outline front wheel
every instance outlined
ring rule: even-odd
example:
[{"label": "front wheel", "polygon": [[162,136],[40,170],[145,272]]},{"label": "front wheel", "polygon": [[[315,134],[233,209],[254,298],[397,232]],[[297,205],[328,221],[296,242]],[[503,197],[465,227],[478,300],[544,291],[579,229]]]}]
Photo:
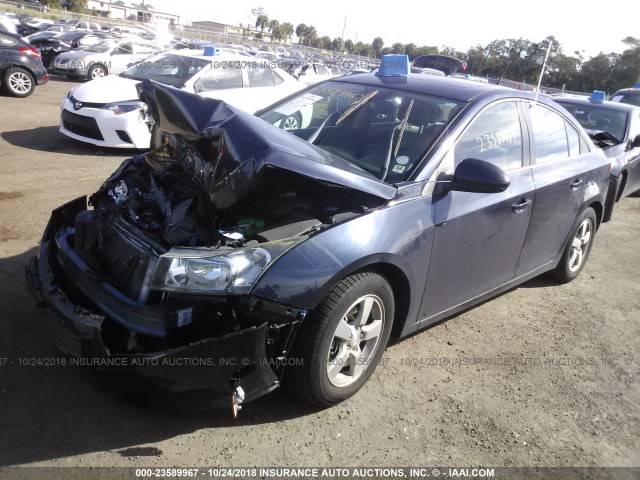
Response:
[{"label": "front wheel", "polygon": [[34,77],[27,71],[21,68],[13,67],[6,70],[3,75],[3,87],[7,93],[15,97],[24,98],[32,94],[35,89],[36,82]]},{"label": "front wheel", "polygon": [[104,77],[108,75],[107,68],[100,64],[96,64],[92,66],[91,66],[88,72],[87,78],[90,80],[97,78]]},{"label": "front wheel", "polygon": [[302,120],[300,113],[297,112],[285,118],[282,122],[282,129],[289,131],[290,130],[297,130],[301,128]]},{"label": "front wheel", "polygon": [[577,277],[585,265],[595,237],[597,220],[593,208],[587,208],[580,217],[576,228],[573,232],[570,238],[560,261],[556,268],[551,272],[551,276],[562,283],[568,283]]},{"label": "front wheel", "polygon": [[284,374],[284,384],[308,401],[321,406],[331,406],[349,398],[363,386],[379,362],[389,339],[394,316],[394,299],[392,290],[385,278],[375,272],[364,272],[349,276],[337,284],[316,310],[303,321],[293,346],[290,358],[296,360]]}]

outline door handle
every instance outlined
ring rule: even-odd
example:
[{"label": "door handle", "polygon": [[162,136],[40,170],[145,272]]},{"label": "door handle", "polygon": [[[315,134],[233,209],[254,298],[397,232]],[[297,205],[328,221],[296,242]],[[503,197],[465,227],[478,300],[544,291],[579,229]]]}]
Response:
[{"label": "door handle", "polygon": [[526,207],[532,203],[531,199],[522,199],[520,202],[512,204],[512,206],[511,207],[514,213],[519,213],[523,211]]},{"label": "door handle", "polygon": [[576,180],[572,182],[570,186],[572,190],[576,190],[583,182],[583,180],[581,179],[576,179]]}]

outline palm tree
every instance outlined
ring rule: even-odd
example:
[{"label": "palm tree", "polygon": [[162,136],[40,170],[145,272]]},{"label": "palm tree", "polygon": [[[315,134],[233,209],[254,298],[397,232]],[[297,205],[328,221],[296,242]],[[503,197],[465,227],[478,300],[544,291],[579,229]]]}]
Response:
[{"label": "palm tree", "polygon": [[285,38],[289,39],[289,43],[291,42],[291,38],[294,32],[294,28],[292,24],[288,22],[286,22],[281,25],[281,29],[282,33]]},{"label": "palm tree", "polygon": [[300,23],[295,29],[295,33],[299,40],[299,44],[302,44],[303,41],[306,36],[306,35],[308,28],[305,23]]},{"label": "palm tree", "polygon": [[317,38],[317,32],[315,28],[316,27],[310,26],[306,29],[305,35],[305,39],[304,44],[308,46],[310,46],[314,43]]},{"label": "palm tree", "polygon": [[269,25],[269,20],[267,16],[265,15],[259,15],[256,20],[255,27],[260,29],[260,37],[261,39],[265,28]]}]

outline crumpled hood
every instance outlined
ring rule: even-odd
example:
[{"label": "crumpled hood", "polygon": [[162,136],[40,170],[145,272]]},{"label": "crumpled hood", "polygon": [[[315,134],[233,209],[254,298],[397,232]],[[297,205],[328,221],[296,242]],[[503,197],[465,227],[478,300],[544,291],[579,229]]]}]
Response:
[{"label": "crumpled hood", "polygon": [[[215,162],[212,153],[220,148],[212,145],[223,145],[228,162],[232,161],[232,166],[227,165],[223,170],[227,173],[224,178],[215,178],[207,181],[210,199],[214,202],[221,202],[215,208],[227,208],[238,201],[250,192],[263,172],[270,167],[279,168],[319,180],[343,186],[387,200],[394,198],[397,192],[396,187],[384,183],[356,166],[254,116],[231,106],[222,101],[203,97],[147,80],[142,83],[140,97],[149,107],[150,113],[163,131],[181,136],[189,142],[205,161]],[[209,170],[218,171],[217,166]],[[203,170],[196,166],[196,170]]]},{"label": "crumpled hood", "polygon": [[92,103],[110,103],[122,101],[138,100],[138,93],[136,87],[138,81],[125,78],[115,75],[108,76],[95,79],[77,86],[73,91],[73,96],[77,101]]}]

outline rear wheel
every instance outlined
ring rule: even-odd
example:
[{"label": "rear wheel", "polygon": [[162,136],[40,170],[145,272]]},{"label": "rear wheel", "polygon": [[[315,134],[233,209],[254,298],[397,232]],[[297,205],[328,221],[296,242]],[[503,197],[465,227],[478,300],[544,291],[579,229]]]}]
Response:
[{"label": "rear wheel", "polygon": [[31,73],[21,68],[13,67],[6,70],[3,75],[3,81],[2,83],[5,91],[12,96],[23,98],[32,94],[35,89],[36,83],[35,79]]},{"label": "rear wheel", "polygon": [[593,208],[587,208],[580,217],[577,228],[573,232],[569,240],[562,257],[556,268],[551,272],[551,276],[562,283],[568,283],[577,277],[583,269],[592,246],[596,231],[596,216]]},{"label": "rear wheel", "polygon": [[317,309],[301,325],[291,353],[291,358],[298,360],[284,374],[284,384],[307,400],[321,406],[334,405],[352,396],[363,386],[379,362],[388,341],[394,316],[394,300],[391,287],[382,275],[372,272],[365,272],[349,276],[337,284]]}]

